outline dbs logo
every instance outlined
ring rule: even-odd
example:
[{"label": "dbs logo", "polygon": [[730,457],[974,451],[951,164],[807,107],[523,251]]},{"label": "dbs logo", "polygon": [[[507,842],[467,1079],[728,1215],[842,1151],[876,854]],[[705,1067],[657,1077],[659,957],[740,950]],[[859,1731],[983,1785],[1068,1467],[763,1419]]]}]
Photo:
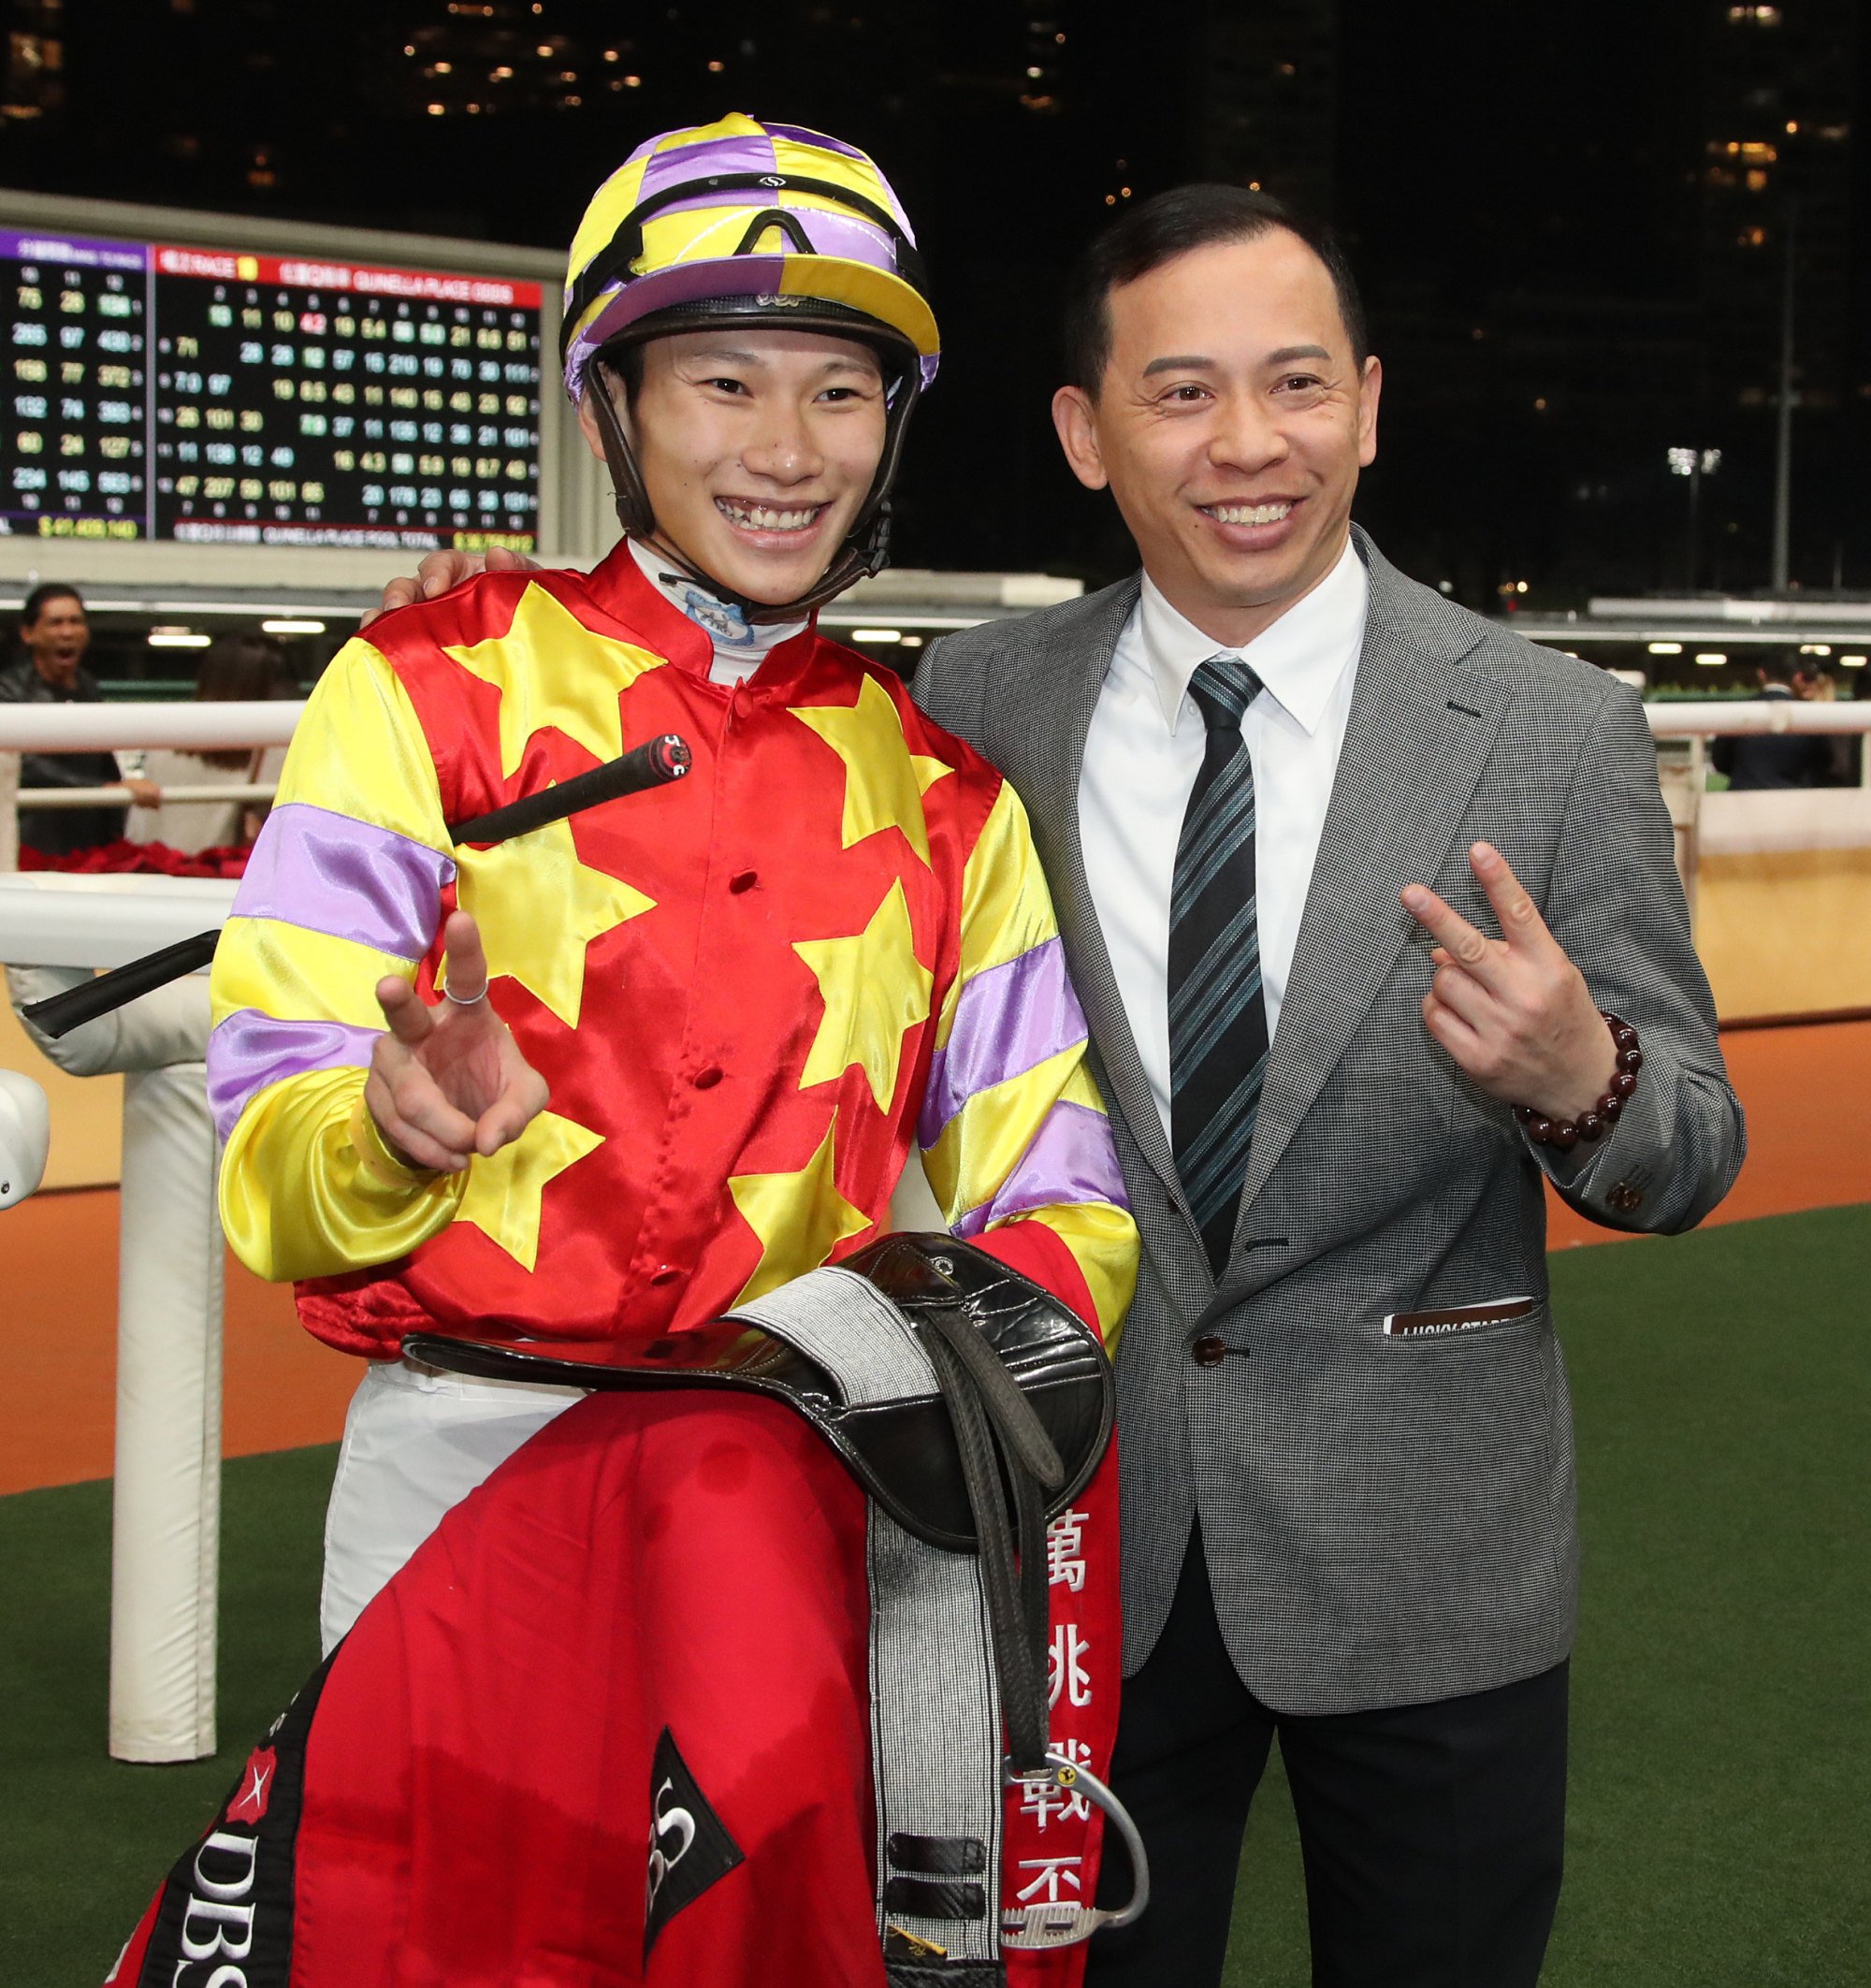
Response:
[{"label": "dbs logo", "polygon": [[697,1829],[693,1814],[675,1801],[674,1778],[665,1777],[654,1796],[647,1867],[646,1919],[653,1914],[658,1895],[670,1873],[694,1844]]},{"label": "dbs logo", "polygon": [[743,1852],[702,1791],[665,1726],[656,1748],[650,1775],[644,1955],[645,1962],[660,1932],[672,1920],[745,1861]]}]

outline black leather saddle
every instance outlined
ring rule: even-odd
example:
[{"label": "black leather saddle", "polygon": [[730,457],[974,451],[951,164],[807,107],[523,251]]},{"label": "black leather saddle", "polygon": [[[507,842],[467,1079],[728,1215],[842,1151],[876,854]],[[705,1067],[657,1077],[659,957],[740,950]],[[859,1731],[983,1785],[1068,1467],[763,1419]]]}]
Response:
[{"label": "black leather saddle", "polygon": [[[811,1421],[877,1502],[908,1531],[931,1545],[953,1550],[979,1550],[975,1504],[949,1403],[941,1392],[864,1405],[848,1404],[830,1373],[783,1342],[731,1318],[633,1348],[607,1342],[409,1335],[405,1354],[437,1368],[484,1378],[570,1385],[594,1390],[675,1388],[754,1392],[781,1400]],[[960,1326],[997,1358],[1055,1452],[1057,1467],[1039,1473],[1046,1516],[1063,1510],[1090,1479],[1110,1438],[1114,1392],[1110,1364],[1096,1335],[1052,1294],[982,1252],[946,1235],[893,1233],[838,1266],[866,1278],[897,1306],[925,1345],[955,1346]]]}]

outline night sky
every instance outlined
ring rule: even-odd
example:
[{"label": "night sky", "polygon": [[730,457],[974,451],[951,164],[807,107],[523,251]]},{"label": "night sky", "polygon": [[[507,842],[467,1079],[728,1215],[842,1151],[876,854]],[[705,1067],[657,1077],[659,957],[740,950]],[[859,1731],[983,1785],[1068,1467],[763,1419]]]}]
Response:
[{"label": "night sky", "polygon": [[[1452,0],[1255,0],[1149,8],[909,1],[650,7],[497,0],[488,5],[182,0],[135,10],[7,0],[9,30],[64,32],[59,81],[8,80],[8,95],[39,110],[0,119],[0,184],[282,217],[564,245],[589,192],[644,135],[735,109],[829,129],[873,151],[909,208],[933,270],[948,351],[940,385],[919,419],[898,509],[903,563],[1116,575],[1131,559],[1110,503],[1078,490],[1059,459],[1045,410],[1057,376],[1052,323],[1063,271],[1128,185],[1133,199],[1188,177],[1248,178],[1325,207],[1348,239],[1387,373],[1380,455],[1357,510],[1400,564],[1481,607],[1523,577],[1532,606],[1688,583],[1685,486],[1665,471],[1667,446],[1721,447],[1723,471],[1705,486],[1694,572],[1701,584],[1746,591],[1767,583],[1782,201],[1797,185],[1803,206],[1793,580],[1871,588],[1871,530],[1856,472],[1871,441],[1871,282],[1857,246],[1871,216],[1870,149],[1857,140],[1868,49],[1853,0],[1791,0],[1737,27],[1722,0],[1658,0],[1589,9]],[[1775,143],[1757,193],[1728,170],[1727,140]],[[1734,246],[1759,215],[1762,243]]]}]

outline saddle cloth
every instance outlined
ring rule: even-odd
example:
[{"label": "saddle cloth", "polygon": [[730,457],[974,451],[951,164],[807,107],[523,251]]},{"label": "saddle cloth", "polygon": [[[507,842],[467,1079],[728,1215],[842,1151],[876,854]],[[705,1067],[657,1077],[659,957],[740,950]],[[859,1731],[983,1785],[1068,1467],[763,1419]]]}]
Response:
[{"label": "saddle cloth", "polygon": [[[176,1863],[109,1979],[118,1988],[885,1988],[877,1917],[877,1809],[872,1792],[866,1497],[830,1447],[797,1413],[755,1394],[595,1393],[543,1429],[444,1520],[251,1755],[211,1830]],[[1115,1453],[1048,1530],[1052,1748],[1103,1776],[1114,1734],[1119,1679]],[[1003,1822],[1001,1907],[1088,1902],[1095,1888],[1101,1819],[1066,1790],[1009,1790]],[[1010,1988],[1077,1988],[1083,1946],[1005,1955]],[[930,1981],[986,1979],[941,1953],[941,1929],[916,1918],[928,1941],[898,1948],[893,1981],[925,1961]]]}]

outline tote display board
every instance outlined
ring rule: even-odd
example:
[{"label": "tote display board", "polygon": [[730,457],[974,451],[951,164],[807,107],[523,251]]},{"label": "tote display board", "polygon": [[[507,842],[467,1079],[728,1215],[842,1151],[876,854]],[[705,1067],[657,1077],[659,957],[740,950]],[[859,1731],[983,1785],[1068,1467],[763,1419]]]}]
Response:
[{"label": "tote display board", "polygon": [[282,254],[16,229],[0,232],[0,537],[420,552],[439,548],[540,547],[542,284],[496,275],[384,267],[310,253]]}]

